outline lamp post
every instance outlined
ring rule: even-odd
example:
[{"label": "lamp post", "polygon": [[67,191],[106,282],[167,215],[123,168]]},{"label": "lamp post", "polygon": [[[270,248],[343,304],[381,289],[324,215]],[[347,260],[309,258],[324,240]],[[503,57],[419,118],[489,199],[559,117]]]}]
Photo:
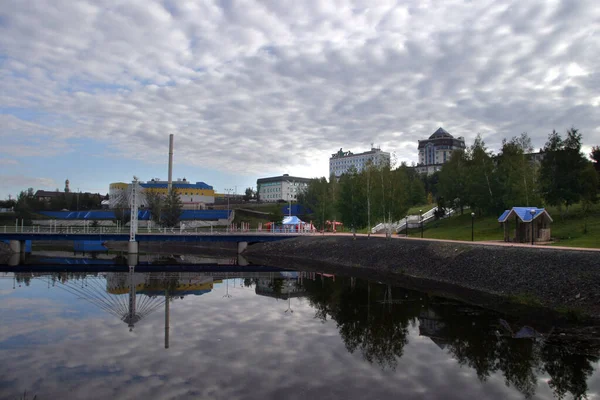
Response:
[{"label": "lamp post", "polygon": [[233,189],[226,189],[228,188],[224,189],[227,194],[227,222],[228,220],[227,228],[227,232],[229,232],[230,224],[229,225],[230,207],[230,203],[229,196],[232,191],[233,193]]},{"label": "lamp post", "polygon": [[474,219],[475,213],[473,212],[471,213],[472,221],[472,228],[471,237],[471,241],[474,241]]},{"label": "lamp post", "polygon": [[408,237],[408,215],[406,215],[405,218],[405,229],[406,237]]},{"label": "lamp post", "polygon": [[424,231],[423,225],[423,221],[422,210],[419,210],[419,214],[421,225],[421,238],[423,238],[423,229]]},{"label": "lamp post", "polygon": [[531,219],[531,245],[534,245],[534,216],[536,212],[536,210],[534,209],[530,209]]}]

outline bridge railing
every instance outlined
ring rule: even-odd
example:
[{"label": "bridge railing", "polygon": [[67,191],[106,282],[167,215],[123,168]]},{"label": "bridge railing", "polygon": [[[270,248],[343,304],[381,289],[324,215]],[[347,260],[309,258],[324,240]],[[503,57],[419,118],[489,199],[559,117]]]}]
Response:
[{"label": "bridge railing", "polygon": [[[137,233],[138,235],[151,234],[195,235],[228,234],[283,234],[306,235],[314,235],[318,231],[314,229],[279,228],[275,229],[264,229],[231,227],[221,227],[183,228],[179,227],[171,228],[152,227],[150,228],[139,228]],[[28,233],[53,234],[129,234],[129,227],[103,227],[81,226],[42,226],[38,225],[30,226],[7,226],[0,226],[0,233]]]}]

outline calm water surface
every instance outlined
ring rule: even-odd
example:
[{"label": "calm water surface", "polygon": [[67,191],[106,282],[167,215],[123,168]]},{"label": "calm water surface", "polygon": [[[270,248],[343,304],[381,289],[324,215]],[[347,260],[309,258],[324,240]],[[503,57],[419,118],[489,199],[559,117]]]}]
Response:
[{"label": "calm water surface", "polygon": [[188,272],[0,273],[0,398],[22,398],[24,392],[39,399],[128,399],[183,399],[187,398],[226,399],[447,399],[600,398],[599,354],[587,347],[567,343],[548,326],[524,327],[497,313],[408,290],[358,279],[302,272],[227,272],[225,265],[220,272]]}]

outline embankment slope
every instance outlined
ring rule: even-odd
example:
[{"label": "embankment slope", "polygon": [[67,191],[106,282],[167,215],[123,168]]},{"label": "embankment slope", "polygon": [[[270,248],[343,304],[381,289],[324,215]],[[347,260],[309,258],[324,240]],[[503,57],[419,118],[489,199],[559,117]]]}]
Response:
[{"label": "embankment slope", "polygon": [[[292,268],[320,268],[363,276],[367,272],[374,277],[392,277],[428,281],[447,291],[450,286],[454,287],[453,292],[462,288],[473,293],[482,292],[555,309],[579,311],[591,316],[600,316],[600,253],[592,252],[546,248],[509,247],[422,240],[412,240],[357,237],[355,241],[349,236],[312,236],[252,245],[243,254],[252,262]],[[428,286],[420,284],[422,290]]]}]

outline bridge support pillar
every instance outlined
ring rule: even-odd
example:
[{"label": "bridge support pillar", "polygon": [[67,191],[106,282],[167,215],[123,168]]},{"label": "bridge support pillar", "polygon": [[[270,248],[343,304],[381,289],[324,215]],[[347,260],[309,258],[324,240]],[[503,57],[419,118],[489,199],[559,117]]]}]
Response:
[{"label": "bridge support pillar", "polygon": [[238,254],[241,254],[248,246],[248,242],[238,242]]},{"label": "bridge support pillar", "polygon": [[128,244],[128,253],[131,254],[138,254],[139,243],[136,241],[129,241]]},{"label": "bridge support pillar", "polygon": [[14,266],[18,266],[23,260],[24,262],[24,255],[20,253],[14,253],[12,254],[11,254],[8,261],[8,265],[14,267]]},{"label": "bridge support pillar", "polygon": [[19,253],[24,252],[24,243],[23,241],[15,240],[10,240],[9,243],[9,248],[12,253]]}]

